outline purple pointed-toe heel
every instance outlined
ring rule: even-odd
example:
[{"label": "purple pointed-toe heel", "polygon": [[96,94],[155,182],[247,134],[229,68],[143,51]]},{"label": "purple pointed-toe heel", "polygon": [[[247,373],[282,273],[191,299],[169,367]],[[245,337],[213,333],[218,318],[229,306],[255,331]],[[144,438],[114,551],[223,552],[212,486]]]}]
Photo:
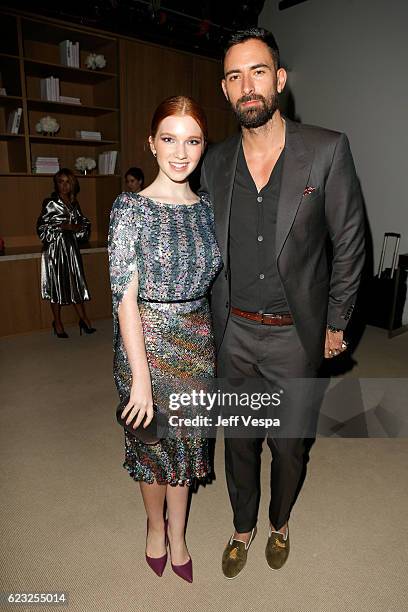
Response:
[{"label": "purple pointed-toe heel", "polygon": [[171,563],[172,568],[174,573],[191,584],[193,581],[193,576],[192,559],[190,558],[185,564],[179,565],[175,565]]},{"label": "purple pointed-toe heel", "polygon": [[[160,577],[161,577],[164,571],[167,561],[168,556],[167,551],[164,555],[158,558],[150,557],[145,553],[146,562],[153,571]],[[167,520],[165,523],[166,545],[167,547]],[[147,522],[147,533],[148,531],[148,520]]]},{"label": "purple pointed-toe heel", "polygon": [[[173,572],[180,577],[190,583],[194,582],[193,581],[193,576],[192,561],[191,556],[188,561],[184,564],[180,565],[176,565],[172,563],[171,564]],[[170,550],[170,546],[167,534],[168,522],[166,518],[166,523],[165,527],[166,531],[166,540]]]}]

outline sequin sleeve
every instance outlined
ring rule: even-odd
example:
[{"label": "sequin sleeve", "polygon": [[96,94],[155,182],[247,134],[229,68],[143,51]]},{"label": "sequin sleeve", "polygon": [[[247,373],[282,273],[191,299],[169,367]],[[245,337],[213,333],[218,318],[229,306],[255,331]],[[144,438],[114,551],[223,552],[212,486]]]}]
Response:
[{"label": "sequin sleeve", "polygon": [[127,194],[123,192],[115,201],[111,209],[108,244],[109,267],[114,317],[117,313],[120,304],[137,268],[137,246],[140,229],[140,223],[138,207],[132,198]]}]

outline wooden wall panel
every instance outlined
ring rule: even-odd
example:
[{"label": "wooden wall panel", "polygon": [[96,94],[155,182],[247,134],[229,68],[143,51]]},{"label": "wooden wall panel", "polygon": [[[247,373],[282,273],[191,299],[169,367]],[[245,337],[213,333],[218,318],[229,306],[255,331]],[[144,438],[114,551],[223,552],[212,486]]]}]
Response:
[{"label": "wooden wall panel", "polygon": [[106,244],[108,233],[110,212],[114,201],[118,195],[122,192],[123,188],[121,179],[118,177],[101,179],[96,183],[97,219],[98,227],[98,239],[101,244]]},{"label": "wooden wall panel", "polygon": [[39,289],[38,260],[36,259],[21,260],[0,262],[0,282],[4,292],[0,301],[0,335],[2,336],[25,332],[41,328],[41,313]]},{"label": "wooden wall panel", "polygon": [[122,40],[120,45],[122,134],[122,173],[126,172],[128,166],[140,166],[144,171],[147,182],[151,182],[157,174],[157,167],[149,148],[147,140],[149,135],[151,118],[156,107],[165,98],[172,95],[192,95],[193,56],[180,52],[143,43]]},{"label": "wooden wall panel", "polygon": [[210,145],[224,140],[237,131],[238,125],[231,110],[225,110],[221,109],[204,107],[207,116],[209,136],[209,143]]},{"label": "wooden wall panel", "polygon": [[[40,288],[40,258],[5,261],[0,261],[0,282],[8,299],[0,300],[0,337],[37,330],[49,329],[51,333],[52,315],[50,301],[41,299]],[[110,317],[112,312],[107,253],[102,251],[95,253],[86,253],[82,255],[84,264],[86,278],[91,296],[91,300],[86,303],[86,309],[91,319],[106,318]],[[62,307],[62,320],[68,325],[77,323],[78,319],[73,306]]]},{"label": "wooden wall panel", "polygon": [[[50,195],[53,190],[52,176],[36,177],[25,176],[16,181],[11,181],[6,177],[0,177],[0,191],[2,198],[0,209],[0,220],[1,234],[5,241],[6,247],[12,247],[34,245],[41,245],[36,233],[36,223],[41,210],[43,200]],[[83,214],[91,220],[92,226],[91,241],[99,241],[97,208],[99,203],[96,197],[96,181],[101,181],[106,185],[110,183],[114,184],[113,192],[118,189],[118,179],[114,177],[99,178],[85,177],[78,177],[80,185],[80,192],[78,198]],[[104,207],[106,207],[103,196],[103,190],[99,194]],[[107,235],[103,227],[102,240]]]},{"label": "wooden wall panel", "polygon": [[196,57],[180,52],[143,43],[121,40],[120,45],[122,137],[122,174],[131,166],[140,166],[145,173],[147,184],[156,177],[157,166],[148,146],[148,138],[152,116],[157,104],[167,96],[184,94],[194,97],[204,108],[207,114],[211,142],[218,142],[226,138],[237,129],[235,120],[221,89],[222,67],[220,62],[207,58]]},{"label": "wooden wall panel", "polygon": [[86,277],[91,297],[91,300],[86,305],[87,311],[91,319],[106,318],[111,316],[112,312],[112,308],[107,251],[102,253],[88,254],[83,254],[83,259]]},{"label": "wooden wall panel", "polygon": [[208,58],[194,57],[194,66],[193,97],[205,107],[229,110],[229,104],[224,95],[221,86],[221,81],[223,77],[222,61],[216,61]]}]

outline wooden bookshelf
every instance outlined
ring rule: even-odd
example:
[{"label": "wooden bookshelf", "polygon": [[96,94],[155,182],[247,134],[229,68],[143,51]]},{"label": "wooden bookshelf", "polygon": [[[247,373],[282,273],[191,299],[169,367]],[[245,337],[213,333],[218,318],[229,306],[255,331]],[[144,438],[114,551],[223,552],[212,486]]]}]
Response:
[{"label": "wooden bookshelf", "polygon": [[[0,87],[5,87],[7,95],[0,95],[0,175],[21,176],[39,176],[32,172],[36,156],[54,156],[59,158],[60,167],[69,167],[74,170],[75,158],[82,156],[93,157],[97,163],[99,154],[111,148],[120,152],[120,110],[118,72],[118,43],[116,38],[88,32],[79,28],[63,25],[51,24],[46,20],[6,13],[0,15]],[[60,95],[79,98],[82,104],[76,104],[41,99],[40,80],[51,76],[60,79]],[[59,43],[67,39],[80,44],[80,67],[70,67],[61,65]],[[54,117],[60,125],[58,133],[53,136],[36,133],[36,125],[40,119],[47,115]],[[90,52],[103,53],[107,61],[105,70],[93,70],[86,67],[86,59]],[[8,116],[19,107],[24,109],[18,134],[7,133]],[[101,141],[76,138],[76,131],[101,131]],[[109,175],[116,183],[120,171],[118,166],[115,175]]]},{"label": "wooden bookshelf", "polygon": [[[40,245],[35,228],[42,200],[53,191],[52,174],[36,174],[33,169],[37,156],[58,157],[60,167],[69,167],[78,177],[81,189],[80,198],[81,207],[92,223],[92,241],[106,244],[107,217],[112,201],[121,190],[120,149],[120,109],[118,67],[118,38],[58,22],[6,10],[0,12],[0,87],[6,89],[6,95],[0,95],[0,189],[2,196],[0,211],[0,234],[6,241],[6,252],[23,253]],[[99,175],[96,168],[85,176],[75,170],[75,159],[82,156],[91,157],[98,163],[98,155],[109,150],[119,151],[115,175]],[[76,104],[42,99],[40,81],[51,76],[60,79],[60,95],[79,98],[82,104]],[[67,39],[80,44],[80,67],[69,67],[61,64],[59,43]],[[56,119],[61,129],[54,135],[40,134],[35,129],[40,119],[48,114]],[[103,70],[86,68],[86,57],[92,52],[104,54],[107,64]],[[18,134],[8,133],[9,116],[18,108],[23,108]],[[103,135],[101,140],[82,139],[77,137],[76,131],[99,131]]]},{"label": "wooden bookshelf", "polygon": [[[40,142],[45,142],[53,144],[71,144],[80,146],[85,145],[91,145],[93,146],[111,144],[119,145],[119,141],[107,140],[88,139],[80,138],[73,138],[61,137],[57,135],[53,136],[49,136],[38,134],[30,134],[29,136],[31,143]],[[11,135],[14,136],[22,136],[20,135]]]},{"label": "wooden bookshelf", "polygon": [[24,57],[25,71],[27,75],[46,76],[52,71],[53,76],[56,76],[66,81],[77,83],[83,83],[93,85],[111,79],[117,78],[117,74],[113,73],[105,72],[101,70],[95,70],[65,66],[60,64],[36,60],[32,60]]},{"label": "wooden bookshelf", "polygon": [[35,110],[40,110],[44,112],[63,112],[67,114],[76,114],[96,117],[102,115],[116,112],[119,112],[119,108],[106,107],[102,106],[89,106],[65,103],[56,101],[49,101],[33,98],[27,98],[27,102],[28,108]]},{"label": "wooden bookshelf", "polygon": [[[40,298],[40,256],[41,244],[36,234],[36,225],[42,202],[53,190],[52,174],[34,174],[32,169],[36,156],[58,156],[60,167],[68,167],[77,175],[80,187],[79,200],[83,212],[92,222],[91,241],[84,251],[84,265],[92,299],[86,307],[91,318],[110,317],[111,308],[106,247],[110,211],[112,203],[124,187],[123,174],[131,166],[142,167],[148,184],[157,174],[157,164],[147,145],[151,118],[157,104],[167,96],[181,94],[190,95],[202,104],[207,115],[210,141],[222,140],[235,131],[236,122],[220,89],[221,67],[217,61],[123,36],[11,9],[0,9],[0,88],[6,88],[6,95],[0,95],[0,236],[5,240],[5,257],[0,257],[0,279],[6,298],[0,302],[0,337],[49,327],[51,314],[48,302]],[[114,175],[99,175],[96,169],[85,176],[75,170],[75,159],[80,156],[91,157],[97,160],[99,153],[116,149],[119,153]],[[80,98],[81,105],[42,99],[40,80],[52,76],[60,79],[60,95]],[[80,53],[79,67],[68,67],[60,63],[59,43],[67,39],[79,43]],[[53,136],[36,133],[36,123],[47,114],[54,117],[60,125],[59,131]],[[90,52],[103,54],[108,62],[102,70],[91,70],[86,67],[86,59]],[[18,134],[8,134],[9,115],[18,108],[22,108],[22,116]],[[77,139],[76,131],[101,131],[103,141]],[[64,321],[75,320],[75,312],[64,308]]]}]

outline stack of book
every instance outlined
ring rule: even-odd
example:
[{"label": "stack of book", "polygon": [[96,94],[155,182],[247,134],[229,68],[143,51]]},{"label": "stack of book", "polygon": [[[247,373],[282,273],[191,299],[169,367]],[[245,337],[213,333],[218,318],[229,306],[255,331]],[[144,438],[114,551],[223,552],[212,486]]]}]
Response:
[{"label": "stack of book", "polygon": [[76,133],[76,137],[80,139],[95,140],[102,140],[102,137],[101,132],[97,131],[92,131],[78,130],[74,133]]},{"label": "stack of book", "polygon": [[107,151],[98,155],[98,170],[99,174],[114,174],[116,165],[117,155],[118,151]]},{"label": "stack of book", "polygon": [[40,85],[41,99],[48,101],[60,101],[60,89],[59,78],[51,77],[53,76],[44,79],[40,79]]},{"label": "stack of book", "polygon": [[35,162],[33,168],[33,173],[37,174],[44,173],[50,174],[54,174],[59,171],[59,161],[58,157],[36,157]]},{"label": "stack of book", "polygon": [[69,40],[65,40],[59,43],[60,55],[60,61],[62,65],[70,67],[75,67],[79,68],[80,64],[79,59],[79,43],[77,42],[73,43]]},{"label": "stack of book", "polygon": [[81,103],[80,98],[67,96],[61,96],[60,94],[59,101],[62,103],[71,104],[75,104],[80,105]]},{"label": "stack of book", "polygon": [[21,109],[20,107],[15,110],[11,112],[10,113],[8,117],[7,128],[7,132],[13,134],[18,134],[21,121],[22,111],[22,107]]}]

